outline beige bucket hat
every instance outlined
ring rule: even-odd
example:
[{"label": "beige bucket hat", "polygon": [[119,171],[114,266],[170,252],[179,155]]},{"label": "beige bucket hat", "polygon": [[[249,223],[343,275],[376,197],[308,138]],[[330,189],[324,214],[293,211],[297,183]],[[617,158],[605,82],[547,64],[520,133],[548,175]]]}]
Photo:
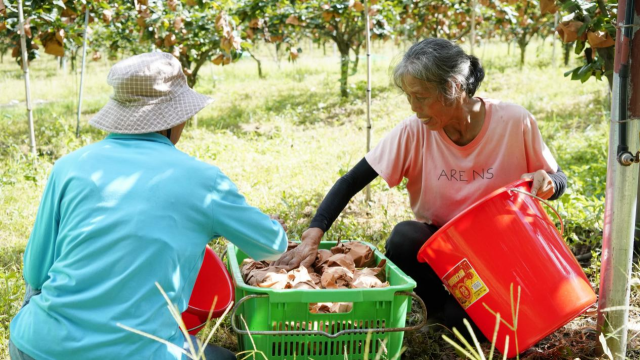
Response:
[{"label": "beige bucket hat", "polygon": [[153,52],[134,56],[116,63],[110,71],[107,80],[108,84],[114,88],[114,93],[108,102],[95,116],[90,119],[89,124],[95,127],[112,133],[129,134],[149,133],[169,129],[186,121],[214,100],[210,97],[197,93],[188,86],[181,64],[172,54],[161,52]]}]

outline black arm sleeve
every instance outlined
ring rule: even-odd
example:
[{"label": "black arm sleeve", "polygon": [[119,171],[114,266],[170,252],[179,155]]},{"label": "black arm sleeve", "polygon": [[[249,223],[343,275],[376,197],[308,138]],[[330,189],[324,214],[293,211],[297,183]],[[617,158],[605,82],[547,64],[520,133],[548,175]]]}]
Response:
[{"label": "black arm sleeve", "polygon": [[364,157],[360,162],[353,167],[350,171],[339,179],[333,186],[323,200],[309,226],[319,228],[325,232],[330,228],[333,223],[347,205],[351,198],[376,178],[378,174],[368,163]]},{"label": "black arm sleeve", "polygon": [[564,194],[567,186],[567,179],[566,174],[560,169],[559,165],[557,172],[549,175],[553,182],[555,191],[553,195],[548,200],[555,200]]},{"label": "black arm sleeve", "polygon": [[[310,227],[319,228],[325,232],[329,229],[353,196],[354,196],[378,176],[377,172],[369,165],[364,157],[359,163],[355,165],[352,169],[335,183],[323,200],[311,222]],[[565,173],[558,166],[558,172],[549,175],[553,182],[555,191],[553,195],[549,200],[555,200],[564,194],[567,184],[567,178]]]}]

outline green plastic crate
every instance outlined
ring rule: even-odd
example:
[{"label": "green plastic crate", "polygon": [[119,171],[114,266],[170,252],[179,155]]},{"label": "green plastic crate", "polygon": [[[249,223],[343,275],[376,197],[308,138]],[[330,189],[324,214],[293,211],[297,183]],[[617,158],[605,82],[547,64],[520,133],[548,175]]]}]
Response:
[{"label": "green plastic crate", "polygon": [[[344,289],[328,290],[291,289],[281,290],[249,286],[242,279],[240,265],[248,256],[232,244],[228,244],[227,261],[235,286],[236,303],[232,315],[232,326],[237,333],[240,351],[255,350],[261,351],[267,359],[313,359],[317,360],[374,359],[378,353],[387,354],[381,358],[391,359],[398,358],[402,347],[404,331],[422,328],[426,319],[426,311],[422,302],[412,291],[417,284],[387,259],[386,272],[390,287],[367,289]],[[315,314],[309,312],[309,304],[318,302],[351,302],[354,306],[349,313]],[[405,329],[406,316],[411,306],[411,297],[417,298],[423,309],[423,323]],[[337,242],[321,242],[319,249],[331,249]],[[374,251],[377,263],[386,258],[374,247],[368,244]],[[262,354],[255,358],[263,359]]]}]

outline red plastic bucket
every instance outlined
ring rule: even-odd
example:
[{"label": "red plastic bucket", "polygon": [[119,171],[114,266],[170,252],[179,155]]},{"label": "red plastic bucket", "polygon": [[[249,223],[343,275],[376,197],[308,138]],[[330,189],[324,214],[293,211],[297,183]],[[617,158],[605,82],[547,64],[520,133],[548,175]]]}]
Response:
[{"label": "red plastic bucket", "polygon": [[215,298],[216,303],[211,318],[219,318],[229,306],[234,298],[234,289],[231,278],[224,264],[210,247],[206,246],[205,256],[192,292],[187,310],[182,313],[182,318],[191,335],[197,334],[204,326],[206,322],[213,303]]},{"label": "red plastic bucket", "polygon": [[570,321],[595,303],[596,296],[581,268],[552,221],[548,217],[541,205],[532,195],[523,193],[530,191],[531,181],[521,180],[497,190],[476,203],[447,223],[430,238],[419,251],[418,260],[429,264],[487,338],[493,339],[497,316],[499,312],[501,320],[495,344],[498,350],[510,357],[522,352]]}]

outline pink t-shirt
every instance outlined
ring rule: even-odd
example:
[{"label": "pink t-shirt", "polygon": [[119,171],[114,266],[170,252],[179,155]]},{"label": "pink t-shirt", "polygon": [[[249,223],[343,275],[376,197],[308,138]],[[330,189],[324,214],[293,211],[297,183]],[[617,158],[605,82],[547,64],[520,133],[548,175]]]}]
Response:
[{"label": "pink t-shirt", "polygon": [[542,169],[550,173],[555,173],[559,167],[541,136],[535,118],[522,106],[490,99],[481,99],[485,104],[485,119],[482,130],[473,141],[464,146],[457,145],[450,140],[443,130],[431,131],[415,116],[404,120],[382,139],[379,144],[364,157],[375,171],[392,187],[398,185],[404,178],[408,178],[407,187],[410,198],[410,204],[417,220],[441,226],[471,205],[493,191],[520,178],[522,174]]}]

